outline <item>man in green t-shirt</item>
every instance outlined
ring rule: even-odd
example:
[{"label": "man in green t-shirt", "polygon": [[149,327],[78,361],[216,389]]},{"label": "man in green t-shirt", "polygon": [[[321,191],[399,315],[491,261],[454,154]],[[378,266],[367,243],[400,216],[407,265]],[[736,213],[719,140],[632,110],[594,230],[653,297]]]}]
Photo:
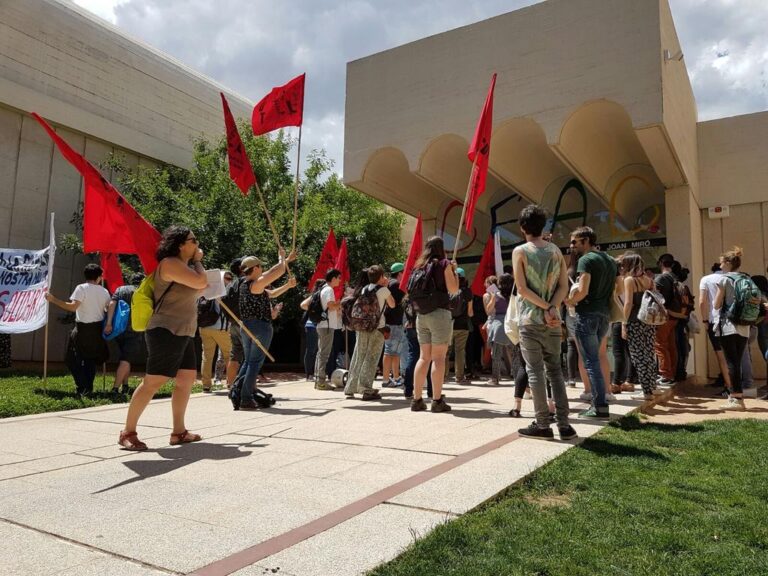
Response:
[{"label": "man in green t-shirt", "polygon": [[571,235],[570,247],[572,251],[580,256],[577,269],[579,277],[566,301],[566,305],[576,309],[575,338],[592,387],[592,406],[587,410],[579,414],[579,418],[607,418],[609,414],[606,398],[606,382],[601,366],[601,344],[607,336],[609,327],[610,303],[613,296],[617,272],[617,265],[613,258],[596,249],[596,233],[589,227],[584,226],[576,229]]}]

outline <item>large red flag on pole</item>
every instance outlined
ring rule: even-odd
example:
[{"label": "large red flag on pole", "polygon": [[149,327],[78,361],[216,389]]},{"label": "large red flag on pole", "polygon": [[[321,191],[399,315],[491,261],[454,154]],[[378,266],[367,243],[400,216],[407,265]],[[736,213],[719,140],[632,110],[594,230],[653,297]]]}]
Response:
[{"label": "large red flag on pole", "polygon": [[161,239],[160,233],[138,214],[122,195],[82,156],[76,152],[36,113],[31,114],[40,123],[57,146],[66,160],[70,162],[83,177],[85,188],[83,231],[84,252],[104,252],[118,254],[137,254],[147,275],[152,273],[157,265],[155,252]]},{"label": "large red flag on pole", "polygon": [[481,296],[485,293],[485,287],[484,283],[486,278],[496,274],[495,266],[494,243],[492,234],[488,239],[474,278],[471,288],[474,295]]},{"label": "large red flag on pole", "polygon": [[305,74],[302,74],[282,86],[276,87],[255,106],[252,115],[252,127],[255,135],[261,135],[282,127],[291,126],[301,126],[303,122],[304,90]]},{"label": "large red flag on pole", "polygon": [[316,280],[320,279],[324,279],[327,272],[336,266],[339,250],[333,230],[333,228],[331,228],[320,256],[313,275],[308,286],[310,292],[313,288]]},{"label": "large red flag on pole", "polygon": [[241,191],[244,196],[248,196],[249,189],[256,181],[250,162],[240,136],[234,119],[224,94],[220,93],[222,101],[226,131],[230,177]]},{"label": "large red flag on pole", "polygon": [[485,190],[491,140],[494,90],[497,76],[495,72],[492,77],[489,89],[481,115],[477,125],[474,137],[468,151],[468,158],[473,164],[467,200],[466,232],[471,232],[475,207],[479,198]]},{"label": "large red flag on pole", "polygon": [[342,241],[338,254],[334,268],[338,269],[341,273],[341,283],[335,290],[336,301],[340,301],[341,297],[343,294],[345,284],[350,281],[351,275],[348,260],[348,251],[346,237]]},{"label": "large red flag on pole", "polygon": [[122,270],[119,263],[118,254],[102,252],[100,255],[100,264],[103,271],[103,277],[109,292],[113,293],[120,287],[124,285]]},{"label": "large red flag on pole", "polygon": [[408,281],[415,264],[423,249],[422,220],[421,214],[419,214],[408,256],[404,265],[403,274],[399,285],[402,292],[407,292]]}]

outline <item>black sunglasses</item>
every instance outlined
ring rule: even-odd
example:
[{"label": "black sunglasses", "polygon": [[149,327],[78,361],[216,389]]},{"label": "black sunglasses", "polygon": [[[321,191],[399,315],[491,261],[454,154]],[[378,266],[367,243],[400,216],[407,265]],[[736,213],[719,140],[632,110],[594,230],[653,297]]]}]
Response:
[{"label": "black sunglasses", "polygon": [[188,238],[185,240],[185,244],[187,242],[192,242],[196,244],[198,244],[198,241],[196,237],[191,237],[193,238]]}]

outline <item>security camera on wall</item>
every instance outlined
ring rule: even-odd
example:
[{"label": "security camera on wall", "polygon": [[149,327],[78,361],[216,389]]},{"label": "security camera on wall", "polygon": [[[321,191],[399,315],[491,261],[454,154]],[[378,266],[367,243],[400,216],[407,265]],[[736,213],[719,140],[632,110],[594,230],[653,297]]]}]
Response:
[{"label": "security camera on wall", "polygon": [[664,49],[664,62],[673,61],[681,61],[684,56],[683,51],[679,50],[673,54],[668,49]]}]

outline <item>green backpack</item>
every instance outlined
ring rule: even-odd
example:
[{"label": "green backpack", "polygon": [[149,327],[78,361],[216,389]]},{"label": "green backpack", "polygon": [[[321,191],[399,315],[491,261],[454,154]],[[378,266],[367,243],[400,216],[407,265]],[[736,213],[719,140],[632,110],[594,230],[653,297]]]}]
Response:
[{"label": "green backpack", "polygon": [[756,325],[762,323],[765,315],[765,311],[763,306],[764,300],[762,294],[755,283],[748,275],[741,273],[729,273],[725,275],[733,281],[735,297],[726,310],[726,317],[735,324],[740,325]]},{"label": "green backpack", "polygon": [[155,273],[146,276],[134,293],[131,299],[131,326],[134,332],[145,332],[152,315],[160,305],[173,284],[173,282],[167,287],[155,305],[154,299]]}]

